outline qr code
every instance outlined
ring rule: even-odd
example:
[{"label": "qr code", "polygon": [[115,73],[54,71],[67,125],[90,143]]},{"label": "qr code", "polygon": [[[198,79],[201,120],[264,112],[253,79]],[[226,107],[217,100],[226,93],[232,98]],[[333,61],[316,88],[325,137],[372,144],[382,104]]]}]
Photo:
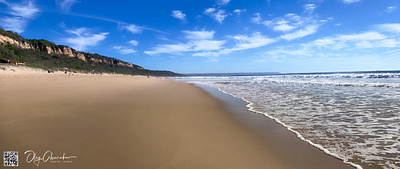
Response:
[{"label": "qr code", "polygon": [[14,166],[18,166],[18,151],[4,151],[3,156],[4,161],[4,165],[5,167]]}]

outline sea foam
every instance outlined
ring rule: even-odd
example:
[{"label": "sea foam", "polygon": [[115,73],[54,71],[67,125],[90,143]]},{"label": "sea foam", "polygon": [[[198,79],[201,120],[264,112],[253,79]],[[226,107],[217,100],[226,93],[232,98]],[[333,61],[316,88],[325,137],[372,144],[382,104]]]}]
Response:
[{"label": "sea foam", "polygon": [[248,103],[247,107],[250,111],[264,115],[274,120],[296,134],[298,138],[345,162],[357,168],[364,166],[376,166],[386,168],[400,168],[398,160],[400,156],[400,97],[400,84],[400,75],[387,73],[376,74],[329,74],[305,75],[248,76],[208,77],[182,78],[178,80],[206,85],[217,88],[223,92],[242,99]]}]

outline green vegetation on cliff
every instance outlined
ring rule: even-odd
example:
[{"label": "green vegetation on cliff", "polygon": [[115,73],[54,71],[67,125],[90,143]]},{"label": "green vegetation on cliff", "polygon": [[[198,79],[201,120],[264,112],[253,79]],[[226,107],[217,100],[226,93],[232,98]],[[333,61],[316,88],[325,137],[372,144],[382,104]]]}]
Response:
[{"label": "green vegetation on cliff", "polygon": [[[27,66],[45,69],[58,70],[62,70],[65,68],[80,72],[97,72],[125,74],[136,75],[165,76],[178,76],[180,75],[169,71],[158,71],[148,70],[136,65],[113,58],[108,57],[97,54],[93,54],[76,51],[74,49],[61,45],[57,45],[49,41],[42,39],[39,40],[35,39],[24,39],[19,35],[10,31],[6,31],[0,28],[0,35],[8,37],[17,41],[20,45],[13,43],[0,41],[0,59],[14,60],[20,62],[26,62]],[[67,49],[76,55],[80,55],[81,58],[69,56],[66,52]],[[21,48],[21,44],[25,45],[25,48]],[[27,44],[30,48],[26,48]]]}]

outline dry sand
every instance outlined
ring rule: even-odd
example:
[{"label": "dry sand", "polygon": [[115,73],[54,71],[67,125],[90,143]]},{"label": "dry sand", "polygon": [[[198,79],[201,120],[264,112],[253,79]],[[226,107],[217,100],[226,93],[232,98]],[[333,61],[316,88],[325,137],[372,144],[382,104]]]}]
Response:
[{"label": "dry sand", "polygon": [[[62,73],[49,74],[43,71],[37,71],[19,67],[11,67],[16,71],[11,71],[9,66],[5,71],[0,68],[0,151],[19,151],[19,168],[66,168],[83,169],[136,168],[140,169],[155,168],[199,168],[203,169],[220,168],[239,168],[243,169],[268,168],[274,169],[287,168],[295,168],[290,163],[277,157],[270,151],[273,146],[266,144],[264,140],[239,122],[224,108],[223,103],[197,87],[189,84],[153,78],[125,76],[119,75],[85,75],[81,74],[67,75]],[[44,153],[49,150],[53,153],[53,157],[64,157],[77,156],[70,159],[50,159],[46,162],[49,152],[44,156],[45,160],[40,160],[39,166],[26,162],[27,156],[24,152],[30,149],[43,158]]]}]

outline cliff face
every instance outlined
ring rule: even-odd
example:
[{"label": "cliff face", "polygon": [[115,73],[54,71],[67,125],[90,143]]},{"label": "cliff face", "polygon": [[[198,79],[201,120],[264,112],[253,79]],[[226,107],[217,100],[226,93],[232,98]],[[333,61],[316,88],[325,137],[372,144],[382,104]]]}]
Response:
[{"label": "cliff face", "polygon": [[44,45],[41,43],[35,43],[33,42],[38,42],[38,40],[26,40],[20,41],[0,34],[0,43],[7,43],[18,46],[19,47],[23,49],[38,50],[42,52],[44,52],[48,54],[54,54],[65,55],[71,57],[75,57],[80,59],[91,64],[97,63],[101,63],[113,65],[124,66],[132,68],[135,67],[135,68],[140,70],[144,70],[145,69],[139,66],[131,64],[133,63],[124,62],[120,60],[106,57],[102,58],[97,58],[93,57],[93,54],[91,54],[83,52],[76,51],[76,50],[66,46],[56,45],[55,45],[51,43],[51,45]]},{"label": "cliff face", "polygon": [[59,69],[65,67],[69,68],[71,70],[86,72],[98,72],[136,75],[167,76],[183,76],[180,74],[168,71],[160,71],[148,70],[134,64],[122,61],[118,59],[108,57],[96,54],[81,52],[67,46],[61,45],[57,45],[49,41],[42,39],[26,39],[15,33],[10,31],[6,31],[0,27],[0,59],[6,59],[24,63],[25,61],[27,66],[35,67],[45,69]]},{"label": "cliff face", "polygon": [[7,36],[1,35],[0,33],[0,43],[7,43],[7,42],[13,45],[15,45],[21,47],[23,49],[34,49],[32,45],[29,43],[21,41],[18,41]]}]

